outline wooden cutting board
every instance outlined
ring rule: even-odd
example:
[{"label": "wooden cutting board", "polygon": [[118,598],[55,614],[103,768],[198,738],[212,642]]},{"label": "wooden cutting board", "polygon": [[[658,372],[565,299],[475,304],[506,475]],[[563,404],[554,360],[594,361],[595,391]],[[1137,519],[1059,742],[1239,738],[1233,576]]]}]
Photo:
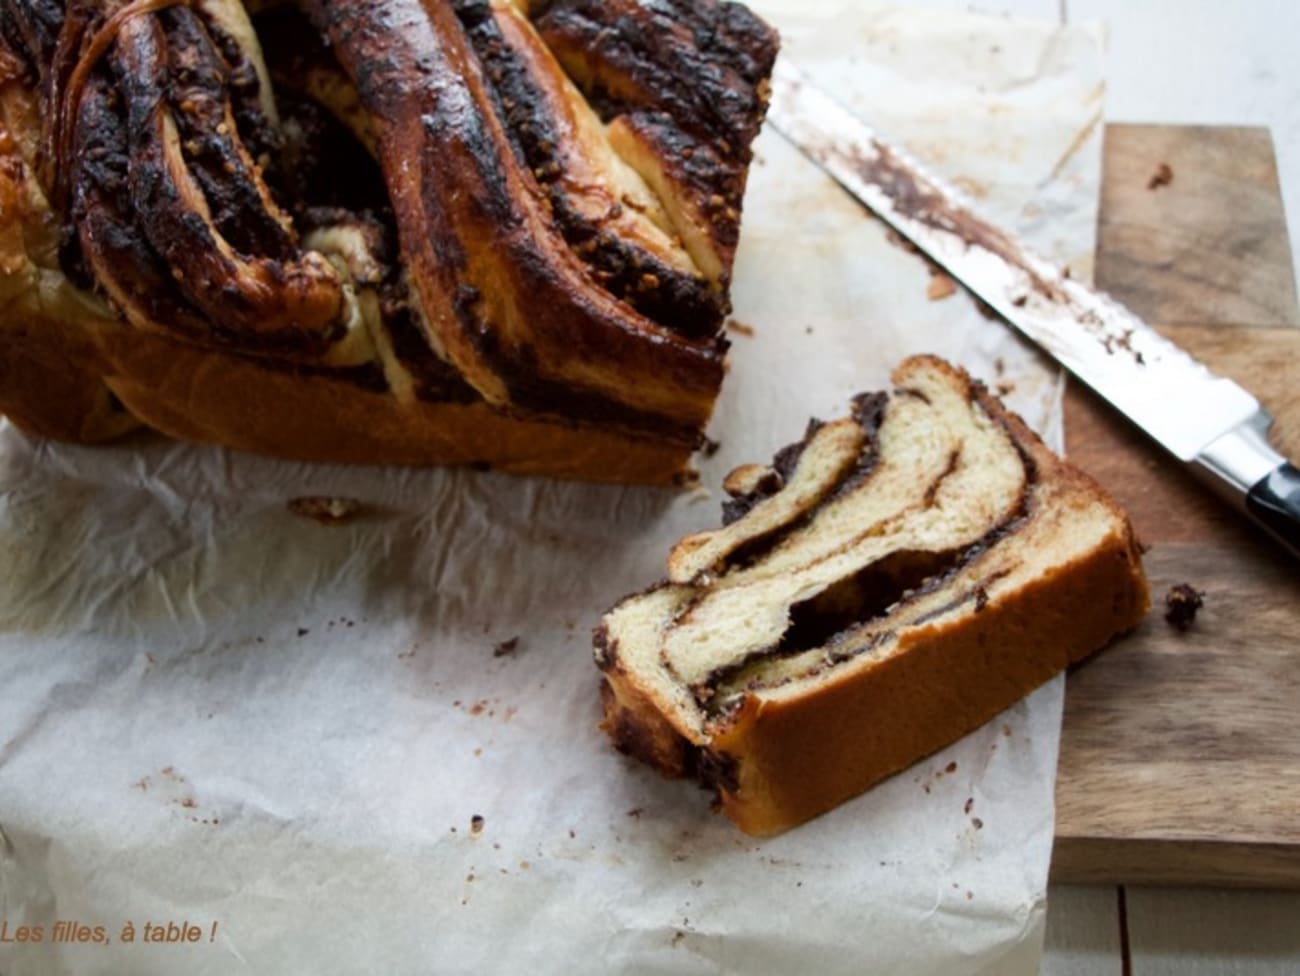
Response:
[{"label": "wooden cutting board", "polygon": [[[1300,887],[1300,566],[1085,390],[1073,388],[1066,399],[1068,453],[1122,500],[1150,551],[1145,559],[1157,606],[1141,629],[1069,675],[1057,795],[1057,834],[1052,877],[1057,882],[1216,884]],[[1267,130],[1252,128],[1112,126],[1107,129],[1097,282],[1203,361],[1250,389],[1277,418],[1274,441],[1293,458],[1300,457],[1300,315],[1271,139]],[[1170,586],[1184,581],[1205,593],[1205,606],[1189,633],[1179,633],[1163,619],[1163,599]],[[1155,178],[1168,165],[1171,183]]]}]

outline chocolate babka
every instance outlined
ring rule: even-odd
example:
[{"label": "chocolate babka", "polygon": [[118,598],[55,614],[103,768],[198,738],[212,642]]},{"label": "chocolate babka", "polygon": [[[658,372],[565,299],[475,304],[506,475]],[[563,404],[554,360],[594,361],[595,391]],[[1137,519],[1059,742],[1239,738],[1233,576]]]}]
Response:
[{"label": "chocolate babka", "polygon": [[1127,516],[1092,480],[1051,453],[1025,425],[963,372],[936,359],[920,356],[897,368],[892,393],[860,396],[846,419],[811,425],[803,441],[780,452],[771,466],[742,467],[728,478],[724,528],[687,537],[670,553],[667,581],[613,608],[596,634],[596,657],[603,674],[604,726],[616,745],[673,777],[696,777],[717,791],[723,808],[747,833],[773,834],[820,814],[981,725],[1056,674],[1138,623],[1149,608],[1149,592]]},{"label": "chocolate babka", "polygon": [[719,0],[350,0],[8,0],[0,9],[0,411],[24,429],[61,439],[100,442],[141,424],[173,436],[305,460],[488,465],[505,470],[613,481],[667,482],[687,469],[724,377],[724,321],[752,143],[762,123],[777,36],[743,6]]}]

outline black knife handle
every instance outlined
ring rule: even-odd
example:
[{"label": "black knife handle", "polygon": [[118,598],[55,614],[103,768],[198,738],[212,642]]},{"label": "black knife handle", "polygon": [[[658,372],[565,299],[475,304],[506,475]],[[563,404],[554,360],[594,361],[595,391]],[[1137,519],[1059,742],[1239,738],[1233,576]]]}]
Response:
[{"label": "black knife handle", "polygon": [[1195,457],[1192,467],[1211,486],[1252,517],[1256,524],[1265,529],[1293,555],[1300,559],[1300,469],[1271,446],[1267,436],[1272,423],[1272,416],[1262,409],[1218,437]]},{"label": "black knife handle", "polygon": [[1247,507],[1252,516],[1296,554],[1300,556],[1300,470],[1288,461],[1255,485],[1247,494]]}]

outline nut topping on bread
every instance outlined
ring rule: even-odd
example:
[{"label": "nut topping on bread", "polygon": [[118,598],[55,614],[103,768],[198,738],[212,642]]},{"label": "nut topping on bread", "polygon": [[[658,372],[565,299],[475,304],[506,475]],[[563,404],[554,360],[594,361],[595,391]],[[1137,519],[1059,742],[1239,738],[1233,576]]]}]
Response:
[{"label": "nut topping on bread", "polygon": [[[0,411],[30,430],[67,439],[97,440],[130,425],[89,423],[101,403],[168,434],[307,459],[489,464],[510,470],[620,481],[668,481],[686,471],[725,374],[723,326],[750,149],[763,118],[777,37],[765,24],[734,2],[518,3],[507,0],[321,0],[257,4],[226,0],[15,0],[0,11],[0,197],[22,202],[0,212]],[[47,391],[54,382],[83,391],[52,405]]]},{"label": "nut topping on bread", "polygon": [[1055,456],[1013,415],[962,372],[934,358],[918,357],[897,368],[892,393],[858,398],[851,417],[811,427],[803,442],[782,452],[770,470],[748,466],[730,477],[729,525],[682,540],[670,555],[667,581],[611,610],[597,634],[597,661],[604,673],[605,727],[616,744],[672,776],[698,776],[718,789],[723,807],[747,832],[775,833],[817,815],[979,726],[1063,669],[1137,624],[1150,606],[1147,586],[1128,519],[1096,484]]}]

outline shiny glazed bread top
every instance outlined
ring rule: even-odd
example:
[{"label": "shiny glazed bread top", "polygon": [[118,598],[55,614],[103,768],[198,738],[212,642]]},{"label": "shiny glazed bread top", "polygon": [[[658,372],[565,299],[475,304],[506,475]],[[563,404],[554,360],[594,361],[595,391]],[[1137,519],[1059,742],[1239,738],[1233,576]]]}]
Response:
[{"label": "shiny glazed bread top", "polygon": [[[722,380],[729,284],[752,141],[762,121],[776,37],[738,4],[679,0],[526,3],[495,0],[307,0],[292,4],[207,0],[15,0],[0,11],[0,104],[8,137],[1,146],[12,191],[28,199],[23,258],[64,279],[100,311],[138,330],[284,369],[324,375],[408,402],[481,404],[509,413],[550,416],[683,443],[698,438]],[[57,243],[35,256],[30,245],[35,227],[51,228]]]}]

